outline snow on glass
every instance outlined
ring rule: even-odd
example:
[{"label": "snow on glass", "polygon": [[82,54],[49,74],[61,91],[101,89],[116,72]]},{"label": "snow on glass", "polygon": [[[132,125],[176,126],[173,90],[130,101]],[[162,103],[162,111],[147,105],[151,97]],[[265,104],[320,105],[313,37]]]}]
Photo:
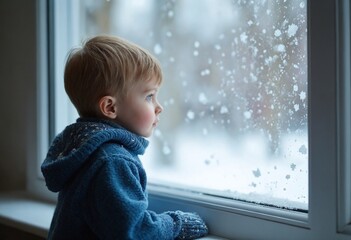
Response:
[{"label": "snow on glass", "polygon": [[151,140],[150,146],[142,159],[149,176],[149,181],[166,182],[203,192],[282,207],[307,210],[308,200],[308,153],[307,34],[306,0],[264,0],[260,1],[244,0],[223,0],[220,5],[216,0],[170,0],[166,1],[149,0],[111,1],[111,32],[131,40],[146,48],[160,60],[164,74],[164,80],[158,97],[164,108],[159,126]]}]

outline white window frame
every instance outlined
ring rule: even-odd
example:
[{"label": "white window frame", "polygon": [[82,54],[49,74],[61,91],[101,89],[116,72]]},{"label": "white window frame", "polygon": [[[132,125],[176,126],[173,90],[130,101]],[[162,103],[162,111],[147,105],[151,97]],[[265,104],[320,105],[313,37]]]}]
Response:
[{"label": "white window frame", "polygon": [[49,92],[48,94],[49,84],[49,44],[48,37],[49,35],[47,31],[48,27],[48,12],[47,8],[48,6],[46,1],[36,0],[36,40],[37,38],[36,47],[37,74],[36,85],[36,103],[35,122],[28,124],[28,135],[32,137],[27,137],[27,160],[28,164],[27,171],[27,183],[26,187],[28,192],[36,196],[46,199],[53,200],[56,196],[48,192],[40,170],[40,165],[46,154],[49,144]]},{"label": "white window frame", "polygon": [[350,148],[351,142],[351,74],[350,70],[351,66],[351,5],[348,0],[338,1],[338,6],[339,14],[337,19],[338,33],[338,37],[337,44],[338,48],[337,57],[337,77],[338,81],[337,92],[338,97],[337,107],[338,127],[337,131],[338,151],[338,190],[338,231],[351,234],[351,165],[351,152]]},{"label": "white window frame", "polygon": [[[205,219],[209,226],[211,234],[233,239],[329,239],[344,240],[351,238],[351,160],[350,153],[351,121],[350,96],[351,92],[350,81],[350,0],[308,0],[307,4],[308,14],[308,51],[309,123],[309,210],[307,214],[237,201],[175,189],[149,185],[150,210],[162,211],[176,209],[198,212]],[[38,169],[48,147],[49,137],[49,116],[48,79],[53,77],[49,69],[52,59],[49,55],[49,49],[54,47],[48,40],[51,36],[47,31],[48,3],[55,0],[42,1],[37,0],[38,12],[38,37],[37,51],[38,55],[37,116],[35,127],[31,130],[36,141],[29,142],[29,166],[35,166],[28,168],[28,191],[47,198],[48,194]]]}]

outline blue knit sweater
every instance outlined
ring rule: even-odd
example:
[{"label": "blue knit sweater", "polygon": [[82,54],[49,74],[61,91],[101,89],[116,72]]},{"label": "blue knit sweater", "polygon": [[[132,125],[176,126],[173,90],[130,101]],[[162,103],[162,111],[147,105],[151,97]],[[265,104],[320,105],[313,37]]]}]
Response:
[{"label": "blue knit sweater", "polygon": [[169,213],[157,214],[148,210],[148,203],[146,189],[146,175],[138,156],[143,154],[148,144],[147,140],[124,129],[112,123],[98,120],[79,119],[76,123],[69,126],[55,138],[42,165],[42,170],[48,189],[54,192],[59,192],[57,206],[52,221],[48,238],[53,239],[173,239],[180,233],[180,228]]}]

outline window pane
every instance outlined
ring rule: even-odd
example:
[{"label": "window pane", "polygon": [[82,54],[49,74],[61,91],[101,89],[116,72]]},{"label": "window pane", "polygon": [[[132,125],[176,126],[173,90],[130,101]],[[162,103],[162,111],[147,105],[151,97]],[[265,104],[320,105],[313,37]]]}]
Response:
[{"label": "window pane", "polygon": [[109,33],[118,35],[130,40],[150,50],[161,62],[165,78],[160,94],[160,101],[164,108],[159,127],[155,132],[146,155],[142,158],[151,183],[171,185],[215,195],[289,208],[307,210],[308,198],[308,157],[307,34],[307,0],[221,0],[177,0],[160,1],[156,0],[99,0],[82,1],[73,1],[79,5],[79,30],[74,34],[78,34],[80,39],[100,33]]}]

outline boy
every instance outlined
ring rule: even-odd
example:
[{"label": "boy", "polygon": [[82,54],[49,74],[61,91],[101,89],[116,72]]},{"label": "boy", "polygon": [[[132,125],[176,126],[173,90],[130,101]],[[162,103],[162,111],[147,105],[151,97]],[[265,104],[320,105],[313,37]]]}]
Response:
[{"label": "boy", "polygon": [[157,93],[162,80],[162,73],[158,61],[145,50],[125,40],[109,36],[97,36],[86,41],[82,48],[71,50],[66,63],[64,77],[65,90],[81,117],[75,123],[66,127],[64,131],[55,138],[41,167],[48,189],[54,192],[59,192],[57,204],[49,232],[48,239],[192,239],[206,235],[208,231],[206,225],[198,215],[179,211],[157,214],[148,210],[148,202],[146,190],[146,174],[137,155],[143,154],[148,144],[144,137],[149,137],[159,121],[158,117],[163,107],[157,102]]}]

